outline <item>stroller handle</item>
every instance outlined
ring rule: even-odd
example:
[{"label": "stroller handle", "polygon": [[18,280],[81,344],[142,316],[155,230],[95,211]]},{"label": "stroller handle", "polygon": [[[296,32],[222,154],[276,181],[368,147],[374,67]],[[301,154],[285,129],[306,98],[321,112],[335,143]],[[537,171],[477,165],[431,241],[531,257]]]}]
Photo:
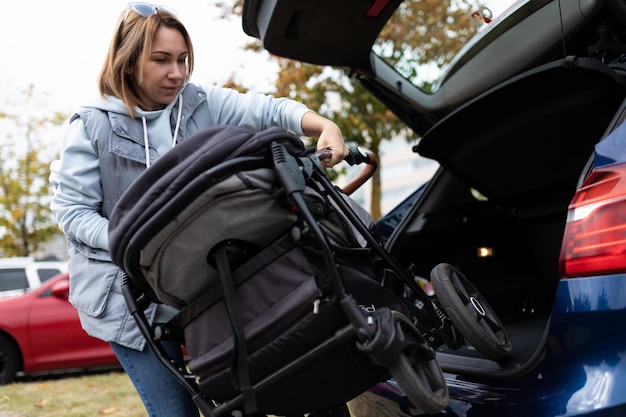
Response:
[{"label": "stroller handle", "polygon": [[378,165],[377,157],[370,151],[360,147],[349,150],[348,156],[344,160],[350,165],[365,164],[361,170],[345,185],[343,187],[344,192],[349,195],[355,191],[374,175]]}]

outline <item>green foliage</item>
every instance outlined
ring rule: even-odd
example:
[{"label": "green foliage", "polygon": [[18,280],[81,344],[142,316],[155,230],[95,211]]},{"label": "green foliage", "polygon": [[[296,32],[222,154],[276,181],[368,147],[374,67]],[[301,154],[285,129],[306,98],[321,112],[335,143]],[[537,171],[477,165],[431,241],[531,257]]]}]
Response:
[{"label": "green foliage", "polygon": [[397,11],[384,28],[377,40],[374,49],[409,79],[417,78],[420,65],[433,64],[440,68],[452,60],[456,54],[469,40],[476,32],[477,27],[476,22],[471,16],[471,12],[482,8],[480,1],[474,0],[410,0],[402,2]]},{"label": "green foliage", "polygon": [[47,149],[39,135],[45,128],[62,123],[67,117],[60,113],[51,112],[48,116],[30,116],[26,108],[42,110],[35,102],[34,86],[30,85],[22,94],[23,102],[12,112],[0,112],[0,119],[4,119],[8,127],[0,149],[0,255],[4,257],[19,256],[29,256],[36,252],[59,231],[50,211],[49,207],[51,191],[48,181],[51,159],[45,156]]},{"label": "green foliage", "polygon": [[[301,101],[337,123],[342,130],[346,141],[355,142],[371,150],[375,155],[379,155],[381,141],[395,137],[405,137],[408,141],[416,138],[396,116],[358,82],[352,82],[343,69],[330,69],[277,57],[280,69],[276,95],[289,97]],[[403,69],[404,75],[418,84],[419,66],[434,63],[440,68],[449,62],[475,32],[477,28],[470,17],[470,11],[479,7],[475,1],[463,0],[414,0],[403,2],[395,14],[383,29],[374,47],[386,60]],[[382,166],[379,158],[379,167],[372,179],[372,189],[370,213],[375,220],[381,216],[380,170]],[[431,86],[425,81],[422,87],[427,91]]]},{"label": "green foliage", "polygon": [[[302,102],[319,113],[335,121],[341,128],[347,141],[354,141],[366,147],[378,156],[381,141],[400,136],[408,140],[415,139],[415,135],[359,83],[353,83],[341,68],[326,68],[274,56],[279,65],[279,75],[276,85],[276,96],[288,97]],[[471,17],[471,11],[480,10],[481,0],[405,0],[399,7],[396,13],[384,28],[374,46],[374,50],[389,62],[397,66],[402,74],[428,92],[431,87],[430,81],[420,77],[420,67],[427,64],[440,68],[449,62],[478,29]],[[380,159],[379,168],[372,179],[372,206],[369,211],[375,219],[381,215],[380,202]],[[225,16],[229,14],[242,14],[242,0],[231,0],[218,3]],[[263,50],[259,41],[246,46],[250,50]]]}]

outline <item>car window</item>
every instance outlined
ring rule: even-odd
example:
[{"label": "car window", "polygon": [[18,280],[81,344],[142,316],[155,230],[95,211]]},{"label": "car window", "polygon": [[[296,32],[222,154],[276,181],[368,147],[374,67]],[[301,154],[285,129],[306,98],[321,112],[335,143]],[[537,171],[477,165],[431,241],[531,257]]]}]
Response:
[{"label": "car window", "polygon": [[400,75],[425,92],[432,92],[436,87],[438,79],[443,75],[446,65],[451,62],[460,51],[469,44],[476,35],[517,0],[459,0],[451,2],[426,2],[422,0],[409,0],[402,2],[380,33],[373,47],[373,51],[393,67]]},{"label": "car window", "polygon": [[44,269],[39,269],[37,270],[40,280],[42,283],[48,280],[53,277],[59,275],[62,271],[58,269],[54,268],[46,268]]},{"label": "car window", "polygon": [[25,289],[29,287],[29,285],[25,269],[21,268],[16,268],[12,269],[4,269],[0,270],[0,291],[5,291]]}]

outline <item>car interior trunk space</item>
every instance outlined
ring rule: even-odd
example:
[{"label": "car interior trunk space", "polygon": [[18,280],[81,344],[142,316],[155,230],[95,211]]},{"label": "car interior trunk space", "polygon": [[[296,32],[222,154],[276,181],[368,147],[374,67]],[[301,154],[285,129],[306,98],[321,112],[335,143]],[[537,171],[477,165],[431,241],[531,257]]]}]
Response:
[{"label": "car interior trunk space", "polygon": [[[504,378],[529,369],[542,352],[542,340],[559,282],[558,261],[568,207],[580,177],[593,154],[593,147],[603,136],[614,114],[626,97],[626,90],[613,74],[591,63],[577,60],[571,66],[564,60],[525,74],[490,91],[454,112],[425,135],[416,149],[422,155],[436,160],[442,165],[424,191],[421,198],[391,238],[389,245],[391,253],[404,265],[412,265],[416,274],[428,279],[432,268],[442,262],[457,267],[481,293],[504,324],[513,346],[513,359],[499,364],[484,358],[469,345],[455,351],[441,346],[437,358],[444,371]],[[569,88],[581,82],[584,76],[584,87]],[[538,116],[537,106],[544,110]]]},{"label": "car interior trunk space", "polygon": [[[558,260],[569,199],[555,194],[550,202],[546,202],[550,209],[545,212],[537,210],[532,217],[529,213],[516,212],[510,208],[502,209],[489,201],[477,200],[472,189],[457,178],[458,186],[457,205],[451,205],[447,212],[437,211],[437,215],[422,213],[418,221],[411,224],[420,227],[406,230],[401,240],[394,243],[402,250],[394,254],[403,265],[413,265],[413,270],[417,275],[428,279],[433,268],[440,263],[448,263],[458,268],[483,296],[504,325],[513,347],[512,360],[500,364],[484,358],[469,344],[457,350],[451,350],[444,346],[439,349],[438,360],[444,370],[454,369],[459,373],[459,366],[466,373],[499,373],[503,376],[513,372],[519,372],[526,363],[528,367],[541,343],[541,339],[547,324],[559,281]],[[426,200],[437,199],[437,181],[447,174],[440,173],[429,189]]]}]

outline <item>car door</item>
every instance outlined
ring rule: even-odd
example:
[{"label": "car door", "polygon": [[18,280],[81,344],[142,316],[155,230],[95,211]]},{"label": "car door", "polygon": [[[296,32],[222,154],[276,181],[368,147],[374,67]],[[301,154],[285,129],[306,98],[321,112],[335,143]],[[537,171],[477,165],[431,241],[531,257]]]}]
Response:
[{"label": "car door", "polygon": [[80,367],[103,362],[103,358],[109,358],[113,355],[108,344],[87,334],[81,327],[76,309],[67,301],[68,278],[56,282],[34,300],[29,311],[29,329],[30,343],[34,361],[34,366],[44,369],[49,367],[62,368],[78,366]]}]

